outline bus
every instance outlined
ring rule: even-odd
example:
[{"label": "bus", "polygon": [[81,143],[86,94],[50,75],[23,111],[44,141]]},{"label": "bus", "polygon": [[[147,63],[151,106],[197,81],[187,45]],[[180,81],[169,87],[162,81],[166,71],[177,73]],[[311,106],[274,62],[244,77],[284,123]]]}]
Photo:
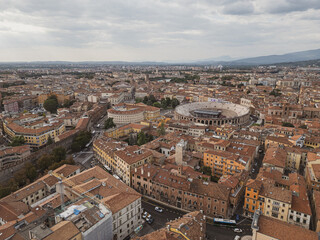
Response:
[{"label": "bus", "polygon": [[216,224],[223,225],[232,226],[236,226],[236,222],[237,221],[233,220],[218,218],[213,218],[213,223]]}]

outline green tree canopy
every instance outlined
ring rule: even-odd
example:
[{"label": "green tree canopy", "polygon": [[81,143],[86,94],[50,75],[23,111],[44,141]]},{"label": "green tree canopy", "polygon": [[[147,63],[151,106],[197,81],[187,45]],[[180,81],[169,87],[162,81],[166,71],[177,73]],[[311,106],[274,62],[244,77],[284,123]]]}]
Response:
[{"label": "green tree canopy", "polygon": [[160,136],[165,135],[165,129],[163,121],[159,127],[158,127],[157,131]]},{"label": "green tree canopy", "polygon": [[173,98],[171,103],[172,107],[173,108],[177,107],[180,103],[178,99],[174,98]]},{"label": "green tree canopy", "polygon": [[25,176],[30,180],[28,181],[32,182],[37,178],[38,174],[36,168],[32,163],[28,162],[27,162],[24,167],[25,171]]},{"label": "green tree canopy", "polygon": [[83,131],[78,134],[78,135],[73,141],[71,148],[73,152],[78,152],[86,146],[90,141],[92,136],[90,132],[86,131]]},{"label": "green tree canopy", "polygon": [[153,106],[159,108],[161,108],[161,104],[159,102],[155,102],[154,104],[153,102]]},{"label": "green tree canopy", "polygon": [[283,121],[282,126],[287,127],[293,127],[295,126],[291,123],[287,122],[284,122]]},{"label": "green tree canopy", "polygon": [[104,128],[107,129],[108,129],[116,126],[113,121],[113,118],[109,118],[105,121]]},{"label": "green tree canopy", "polygon": [[52,153],[55,162],[59,162],[65,159],[66,157],[66,152],[65,148],[61,147],[58,147],[54,149]]},{"label": "green tree canopy", "polygon": [[212,169],[210,167],[206,166],[202,166],[201,169],[201,170],[203,174],[211,176],[212,172]]},{"label": "green tree canopy", "polygon": [[44,108],[51,113],[56,113],[58,106],[59,106],[57,98],[55,95],[52,95],[48,97],[45,101],[43,105]]},{"label": "green tree canopy", "polygon": [[138,145],[140,146],[146,143],[147,143],[147,141],[145,133],[142,131],[138,133],[137,142]]},{"label": "green tree canopy", "polygon": [[47,145],[49,145],[53,143],[53,138],[52,140],[51,136],[49,136],[47,141]]},{"label": "green tree canopy", "polygon": [[10,146],[16,147],[14,146],[20,146],[24,145],[25,141],[23,136],[17,136],[13,138],[11,144],[10,142]]}]

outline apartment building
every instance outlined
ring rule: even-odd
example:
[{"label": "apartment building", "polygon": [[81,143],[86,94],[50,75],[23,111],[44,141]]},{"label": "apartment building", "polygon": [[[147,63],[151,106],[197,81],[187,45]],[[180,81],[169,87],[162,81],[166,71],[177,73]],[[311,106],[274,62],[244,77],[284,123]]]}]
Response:
[{"label": "apartment building", "polygon": [[313,219],[314,229],[318,234],[320,231],[320,192],[318,191],[314,191],[312,194],[312,207],[314,215]]},{"label": "apartment building", "polygon": [[39,147],[44,146],[47,142],[49,138],[54,139],[65,132],[66,130],[65,126],[64,121],[60,119],[56,119],[51,121],[47,119],[42,116],[31,114],[22,114],[17,118],[5,118],[3,122],[3,127],[4,131],[8,136],[11,139],[18,136],[23,136],[26,144],[32,147]]},{"label": "apartment building", "polygon": [[230,188],[218,183],[210,182],[201,179],[201,174],[196,172],[190,175],[190,173],[183,170],[182,166],[177,166],[177,168],[171,167],[158,167],[154,165],[149,164],[134,168],[132,171],[132,187],[144,195],[155,199],[189,211],[203,210],[206,215],[213,217],[220,217],[227,218],[229,213],[229,202]]},{"label": "apartment building", "polygon": [[267,149],[264,157],[262,162],[264,167],[271,167],[283,173],[286,166],[287,153],[283,148],[277,147],[271,147]]},{"label": "apartment building", "polygon": [[158,119],[160,119],[160,108],[158,108],[146,105],[142,103],[137,103],[139,104],[119,104],[108,110],[108,116],[114,120],[114,123],[119,124],[124,124],[135,123],[140,122],[145,120],[150,121]]},{"label": "apartment building", "polygon": [[120,178],[128,185],[132,184],[131,183],[131,170],[144,164],[152,162],[153,158],[153,155],[151,151],[147,149],[143,149],[138,146],[129,146],[121,150],[120,150],[114,153],[114,158],[117,163],[117,167],[115,171]]},{"label": "apartment building", "polygon": [[244,170],[239,173],[237,173],[233,175],[227,175],[223,176],[220,178],[218,183],[223,185],[226,186],[231,189],[230,196],[230,209],[234,212],[238,207],[244,195],[246,188],[246,184],[249,178],[249,172]]},{"label": "apartment building", "polygon": [[307,183],[308,189],[312,191],[320,191],[320,153],[318,153],[308,152],[307,157],[307,164],[305,170],[305,175]]},{"label": "apartment building", "polygon": [[30,157],[31,151],[30,146],[25,145],[23,146],[11,147],[5,148],[0,150],[0,169],[6,169],[23,162],[28,159],[29,155]]},{"label": "apartment building", "polygon": [[103,137],[104,138],[100,138],[93,142],[93,150],[95,158],[108,169],[109,169],[113,172],[117,171],[118,165],[117,161],[115,158],[115,152],[121,150],[125,149],[128,145],[127,143],[122,141],[116,140],[111,138]]},{"label": "apartment building", "polygon": [[[11,221],[15,221],[25,216],[34,208],[35,204],[39,204],[42,200],[46,198],[51,194],[55,193],[55,185],[58,181],[58,179],[52,176],[47,174],[33,183],[32,183],[1,199],[0,200],[0,225],[6,224]],[[53,171],[56,173],[58,173],[62,176],[68,177],[80,172],[79,167],[65,164]]]},{"label": "apartment building", "polygon": [[265,149],[268,149],[270,147],[292,147],[293,145],[293,143],[289,141],[290,140],[286,137],[267,136],[265,140]]},{"label": "apartment building", "polygon": [[134,123],[130,123],[128,124],[117,128],[113,128],[105,132],[105,136],[113,138],[121,138],[126,137],[133,133],[139,133],[139,132],[148,130],[149,128],[148,126],[141,124]]},{"label": "apartment building", "polygon": [[298,226],[291,224],[262,215],[261,216],[258,210],[257,210],[254,215],[252,224],[251,229],[252,227],[252,240],[272,240],[276,239],[281,240],[288,240],[286,239],[294,240],[298,240],[302,239],[307,240],[318,240],[318,235],[316,232],[305,229]]},{"label": "apartment building", "polygon": [[312,136],[307,136],[304,142],[304,144],[306,147],[315,148],[315,149],[320,147],[320,137]]},{"label": "apartment building", "polygon": [[237,155],[226,151],[216,150],[211,150],[213,151],[208,151],[204,152],[204,156],[203,160],[204,166],[210,167],[212,170],[212,175],[215,176],[220,177],[227,174],[230,175],[241,172],[243,170],[248,169],[249,161],[245,161],[244,159]]},{"label": "apartment building", "polygon": [[[87,198],[88,202],[92,198],[99,203],[99,209],[101,204],[108,209],[105,211],[111,211],[112,215],[112,226],[108,227],[112,229],[113,235],[113,239],[122,240],[132,233],[142,222],[141,215],[141,195],[105,171],[101,168],[96,166],[71,177],[66,181],[63,182],[64,194],[71,200],[75,200],[82,195]],[[57,192],[61,194],[61,187],[57,184]],[[102,228],[101,231],[106,232]],[[63,213],[60,218],[63,218]]]},{"label": "apartment building", "polygon": [[291,173],[288,177],[283,175],[280,171],[269,169],[261,171],[255,180],[251,179],[247,182],[245,195],[244,208],[246,215],[252,216],[257,209],[265,216],[271,217],[309,229],[312,214],[307,193],[306,184],[302,176],[296,173]]}]

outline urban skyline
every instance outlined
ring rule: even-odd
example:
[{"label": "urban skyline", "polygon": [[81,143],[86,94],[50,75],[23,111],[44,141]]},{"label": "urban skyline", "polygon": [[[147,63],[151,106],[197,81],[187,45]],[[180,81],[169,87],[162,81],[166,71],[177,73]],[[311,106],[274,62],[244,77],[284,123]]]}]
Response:
[{"label": "urban skyline", "polygon": [[223,0],[215,1],[200,0],[196,1],[147,1],[143,0],[129,1],[97,1],[93,4],[85,1],[63,1],[47,2],[40,4],[37,0],[21,1],[13,1],[1,0],[0,21],[1,62],[20,61],[54,61],[58,60],[75,61],[190,61],[224,57],[239,58],[286,53],[319,48],[320,6],[318,1],[310,0],[301,2],[288,0],[276,1],[257,0],[253,1],[246,0],[236,1]]}]

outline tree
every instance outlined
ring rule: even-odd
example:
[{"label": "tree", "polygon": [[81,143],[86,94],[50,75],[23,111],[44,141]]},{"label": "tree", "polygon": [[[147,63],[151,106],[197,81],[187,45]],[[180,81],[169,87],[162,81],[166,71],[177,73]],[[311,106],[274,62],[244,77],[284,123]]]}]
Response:
[{"label": "tree", "polygon": [[219,177],[215,176],[211,176],[210,179],[212,182],[218,182],[219,181]]},{"label": "tree", "polygon": [[282,94],[280,90],[278,89],[273,89],[270,93],[270,95],[276,96],[280,96]]},{"label": "tree", "polygon": [[251,91],[249,90],[247,90],[246,94],[250,94]]},{"label": "tree", "polygon": [[153,106],[159,108],[161,108],[161,104],[159,102],[155,102],[154,104],[153,102]]},{"label": "tree", "polygon": [[136,133],[131,133],[129,134],[128,143],[130,145],[135,145],[137,142]]},{"label": "tree", "polygon": [[19,188],[20,187],[21,187],[25,185],[27,181],[24,169],[22,169],[20,170],[14,174],[14,180]]},{"label": "tree", "polygon": [[45,101],[43,105],[44,108],[51,113],[56,113],[57,109],[59,104],[58,103],[57,97],[54,95],[52,95],[48,97]]},{"label": "tree", "polygon": [[201,169],[201,171],[203,174],[211,176],[212,172],[212,169],[210,167],[206,166],[202,166]]},{"label": "tree", "polygon": [[173,98],[171,104],[172,108],[174,108],[180,104],[179,100],[175,98]]},{"label": "tree", "polygon": [[154,95],[150,95],[149,98],[149,99],[152,103],[152,104],[156,102],[157,102],[157,101]]},{"label": "tree", "polygon": [[166,104],[167,106],[171,106],[171,99],[169,97],[166,97],[165,101],[166,99]]},{"label": "tree", "polygon": [[165,135],[165,130],[164,123],[163,121],[159,127],[158,127],[157,131],[160,136]]},{"label": "tree", "polygon": [[30,180],[28,181],[32,182],[37,178],[38,174],[36,168],[32,163],[28,162],[29,163],[26,163],[24,167],[25,169],[25,176]]},{"label": "tree", "polygon": [[69,100],[67,98],[64,102],[63,106],[64,108],[68,108],[73,105],[74,101],[75,102],[74,98],[73,100]]},{"label": "tree", "polygon": [[147,142],[145,134],[143,131],[141,131],[138,133],[137,144],[140,146],[146,143]]},{"label": "tree", "polygon": [[47,145],[49,145],[53,143],[53,138],[52,140],[51,136],[49,136],[47,141]]},{"label": "tree", "polygon": [[55,162],[59,162],[65,159],[66,157],[66,152],[65,148],[61,147],[58,147],[54,149],[52,153],[53,157]]},{"label": "tree", "polygon": [[282,125],[284,127],[293,127],[295,126],[291,123],[287,122],[283,122]]},{"label": "tree", "polygon": [[36,163],[37,167],[40,171],[41,172],[43,173],[47,168],[48,170],[48,167],[54,163],[54,158],[51,156],[47,154],[45,154],[39,158]]},{"label": "tree", "polygon": [[107,129],[108,129],[116,126],[113,121],[113,118],[109,118],[105,121],[104,128]]},{"label": "tree", "polygon": [[166,99],[162,98],[161,101],[161,105],[163,109],[166,109],[168,105],[167,106],[167,102]]},{"label": "tree", "polygon": [[90,141],[92,136],[90,132],[86,131],[83,131],[79,133],[77,137],[75,137],[71,146],[72,151],[74,152],[78,152],[86,146]]},{"label": "tree", "polygon": [[143,101],[143,99],[138,97],[136,98],[135,99],[136,103],[139,103]]},{"label": "tree", "polygon": [[146,104],[147,104],[148,100],[149,100],[148,96],[145,96],[143,100],[143,103]]},{"label": "tree", "polygon": [[16,147],[14,146],[20,146],[24,145],[25,141],[23,136],[16,136],[16,138],[15,136],[10,144],[10,146]]}]

